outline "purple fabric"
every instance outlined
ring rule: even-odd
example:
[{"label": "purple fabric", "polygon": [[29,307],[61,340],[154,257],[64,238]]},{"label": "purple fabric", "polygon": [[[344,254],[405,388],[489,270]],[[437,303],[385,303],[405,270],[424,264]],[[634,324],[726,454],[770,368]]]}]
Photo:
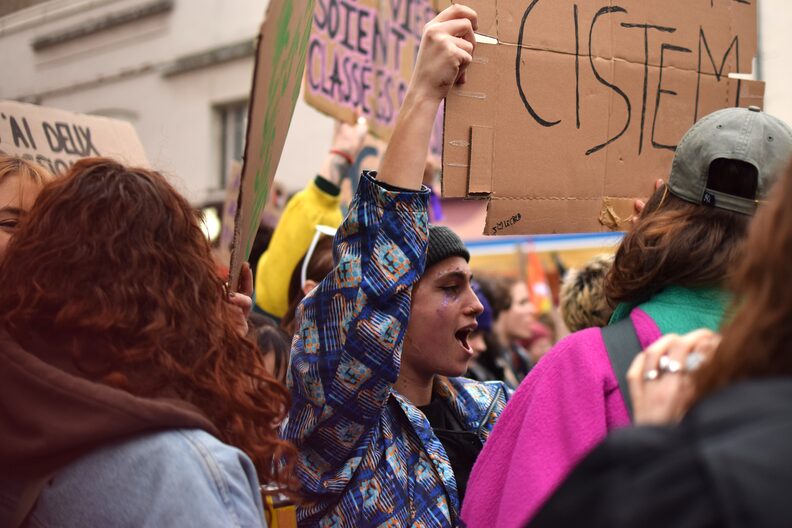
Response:
[{"label": "purple fabric", "polygon": [[[531,518],[579,460],[601,441],[611,430],[629,425],[630,420],[606,351],[600,328],[590,328],[575,333],[560,341],[529,373],[509,402],[484,447],[472,471],[462,511],[462,518],[467,527],[520,527]],[[643,349],[658,339],[662,335],[654,321],[642,310],[635,308],[630,314]]]},{"label": "purple fabric", "polygon": [[437,222],[442,221],[444,217],[442,207],[442,202],[440,197],[430,186],[430,200],[429,204],[430,222]]},{"label": "purple fabric", "polygon": [[482,313],[477,316],[476,320],[478,325],[477,329],[488,333],[492,329],[493,315],[493,311],[490,302],[484,294],[478,282],[473,281],[471,285],[473,290],[483,307]]}]

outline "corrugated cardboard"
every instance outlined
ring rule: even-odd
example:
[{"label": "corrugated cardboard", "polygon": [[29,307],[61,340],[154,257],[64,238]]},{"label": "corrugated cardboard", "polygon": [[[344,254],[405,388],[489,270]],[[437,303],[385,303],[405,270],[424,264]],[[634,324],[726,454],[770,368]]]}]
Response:
[{"label": "corrugated cardboard", "polygon": [[443,195],[447,197],[476,197],[489,199],[485,234],[527,234],[624,230],[633,211],[633,198],[649,196],[655,179],[668,177],[675,146],[694,121],[715,110],[730,106],[762,106],[764,83],[728,78],[731,72],[750,72],[756,46],[756,4],[729,0],[576,0],[466,0],[479,14],[479,33],[497,39],[497,44],[479,43],[464,85],[454,87],[447,98],[443,150]]},{"label": "corrugated cardboard", "polygon": [[230,268],[229,284],[232,289],[236,288],[243,261],[248,258],[272,184],[273,179],[278,165],[299,93],[308,45],[314,0],[271,0],[258,39],[256,63],[250,101],[247,133]]},{"label": "corrugated cardboard", "polygon": [[148,167],[148,161],[141,143],[133,126],[126,122],[99,116],[80,114],[63,110],[10,101],[0,101],[0,152],[11,155],[17,155],[36,161],[55,174],[64,174],[77,159],[97,156],[110,157],[129,165]]}]

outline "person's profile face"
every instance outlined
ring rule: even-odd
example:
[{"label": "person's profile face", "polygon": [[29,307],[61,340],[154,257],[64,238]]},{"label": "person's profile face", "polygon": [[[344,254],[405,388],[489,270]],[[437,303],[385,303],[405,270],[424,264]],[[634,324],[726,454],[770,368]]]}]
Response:
[{"label": "person's profile face", "polygon": [[531,325],[536,321],[536,311],[531,300],[529,291],[527,285],[523,282],[517,282],[510,288],[511,300],[510,308],[500,314],[504,321],[506,332],[510,339],[521,340],[530,338],[532,334]]},{"label": "person's profile face", "polygon": [[409,364],[412,369],[428,375],[459,376],[467,370],[468,363],[475,354],[468,339],[477,326],[476,318],[484,309],[471,287],[472,275],[468,264],[462,257],[454,256],[445,259],[428,268],[420,280],[413,288],[411,310],[402,358],[402,364]]},{"label": "person's profile face", "polygon": [[32,207],[41,189],[40,185],[33,181],[15,174],[10,174],[0,180],[0,262],[4,257],[6,248],[11,238],[16,231],[20,221]]}]

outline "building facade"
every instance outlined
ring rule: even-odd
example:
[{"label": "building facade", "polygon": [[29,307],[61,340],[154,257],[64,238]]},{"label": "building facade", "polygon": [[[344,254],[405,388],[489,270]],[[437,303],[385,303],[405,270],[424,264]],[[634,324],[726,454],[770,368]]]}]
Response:
[{"label": "building facade", "polygon": [[[127,120],[135,126],[153,166],[168,174],[177,187],[195,203],[222,199],[229,163],[241,157],[244,141],[246,114],[254,62],[255,40],[269,0],[7,0],[0,9],[0,67],[4,73],[0,85],[0,99],[11,99]],[[754,75],[767,82],[766,109],[792,123],[792,98],[786,96],[792,84],[792,36],[786,28],[792,27],[792,7],[787,0],[760,0],[760,45]],[[315,174],[331,141],[333,122],[299,100],[276,180],[288,190],[298,190]]]},{"label": "building facade", "polygon": [[[127,120],[135,126],[152,165],[165,173],[195,204],[222,198],[230,162],[241,159],[254,61],[255,42],[267,5],[267,0],[51,0],[16,2],[24,6],[0,18],[0,66],[5,73],[0,84],[0,99],[10,99]],[[332,121],[299,101],[278,176],[288,189],[299,188],[314,175],[331,140]]]}]

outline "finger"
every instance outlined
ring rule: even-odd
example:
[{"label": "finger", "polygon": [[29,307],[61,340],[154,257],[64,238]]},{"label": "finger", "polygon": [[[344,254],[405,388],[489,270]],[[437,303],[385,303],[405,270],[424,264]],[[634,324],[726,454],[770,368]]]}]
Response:
[{"label": "finger", "polygon": [[434,25],[430,30],[436,34],[446,34],[450,36],[463,39],[469,42],[475,47],[475,36],[470,21],[467,19],[454,19]]},{"label": "finger", "polygon": [[475,42],[471,42],[465,38],[457,37],[452,37],[452,40],[456,46],[463,50],[472,56],[475,48]]},{"label": "finger", "polygon": [[454,4],[444,10],[435,17],[429,24],[445,22],[446,21],[455,19],[464,18],[470,21],[473,30],[477,30],[478,26],[477,13],[470,7],[460,4]]},{"label": "finger", "polygon": [[627,372],[626,377],[631,386],[633,383],[640,384],[643,380],[643,375],[646,359],[646,354],[642,352],[637,354],[631,364]]},{"label": "finger", "polygon": [[684,368],[686,357],[696,348],[696,340],[691,338],[689,334],[672,341],[665,354],[665,364],[660,363],[660,369],[665,372],[674,373],[680,373],[684,372]]},{"label": "finger", "polygon": [[239,281],[239,287],[238,292],[248,297],[252,295],[253,291],[253,280],[252,271],[250,266],[248,262],[243,262],[242,270],[241,271]]},{"label": "finger", "polygon": [[466,78],[466,70],[468,66],[472,61],[472,55],[458,48],[456,53],[459,63],[459,69],[456,81],[458,83],[464,83]]},{"label": "finger", "polygon": [[241,310],[243,313],[252,308],[252,301],[251,297],[243,294],[237,293],[231,293],[228,299],[229,304],[231,304],[233,308]]},{"label": "finger", "polygon": [[679,338],[679,336],[674,334],[667,334],[648,347],[645,351],[646,359],[644,366],[644,376],[651,372],[658,371],[660,358],[666,355],[669,350]]},{"label": "finger", "polygon": [[664,182],[662,179],[657,179],[655,182],[654,190],[656,191],[658,190],[663,186]]},{"label": "finger", "polygon": [[709,358],[717,349],[721,343],[722,337],[720,334],[714,334],[708,338],[704,339],[699,345],[699,349],[705,356]]},{"label": "finger", "polygon": [[708,330],[699,330],[688,334],[684,338],[687,348],[687,354],[683,361],[686,370],[691,371],[697,370],[701,365],[712,357],[720,343],[721,338],[719,334],[714,333]]}]

